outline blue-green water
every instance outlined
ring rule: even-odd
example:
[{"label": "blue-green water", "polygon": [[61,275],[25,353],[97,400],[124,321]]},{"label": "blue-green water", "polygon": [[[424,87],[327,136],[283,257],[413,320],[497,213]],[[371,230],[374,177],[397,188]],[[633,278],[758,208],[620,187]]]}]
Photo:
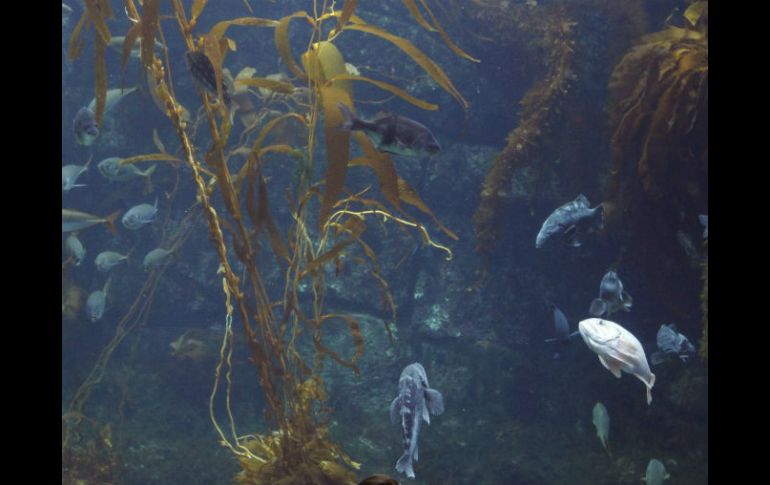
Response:
[{"label": "blue-green water", "polygon": [[[362,239],[375,254],[397,311],[392,342],[384,328],[392,316],[361,246],[353,243],[324,268],[323,314],[349,314],[359,323],[364,344],[357,374],[327,358],[321,373],[328,397],[324,404],[331,439],[362,468],[352,471],[358,479],[380,472],[416,484],[638,484],[651,458],[662,460],[673,484],[702,484],[708,481],[708,361],[698,354],[653,365],[652,404],[646,404],[644,384],[628,372],[614,378],[578,335],[567,342],[544,342],[555,335],[550,302],[564,311],[573,332],[586,317],[603,275],[614,267],[633,300],[632,309],[607,316],[638,337],[649,361],[660,325],[672,323],[698,348],[704,328],[702,293],[707,252],[697,215],[708,212],[707,162],[692,163],[688,157],[706,147],[707,118],[695,118],[688,130],[652,131],[647,164],[630,161],[633,172],[617,171],[646,133],[624,142],[612,113],[618,104],[633,113],[609,82],[614,69],[643,36],[672,26],[702,32],[683,18],[687,3],[670,1],[609,2],[597,0],[541,1],[459,1],[427,2],[451,39],[480,63],[453,54],[438,34],[422,29],[402,2],[359,2],[355,15],[411,42],[440,66],[469,105],[467,110],[402,51],[377,36],[348,30],[333,41],[345,58],[363,76],[391,83],[440,108],[426,111],[366,82],[353,83],[357,114],[367,119],[384,109],[418,121],[431,129],[443,150],[426,158],[393,157],[395,169],[458,239],[451,238],[430,216],[408,204],[400,214],[389,204],[372,170],[351,166],[345,179],[346,195],[363,191],[396,214],[424,225],[431,239],[453,253],[423,243],[420,231],[371,215]],[[67,57],[68,41],[85,8],[72,2],[72,14],[62,26],[62,165],[91,163],[74,189],[62,193],[62,206],[102,217],[120,210],[114,235],[102,223],[77,232],[86,252],[82,264],[63,269],[62,412],[66,431],[76,416],[84,415],[63,449],[63,483],[225,484],[241,470],[237,458],[224,446],[210,418],[209,405],[225,327],[226,312],[219,258],[196,198],[196,186],[173,123],[154,103],[138,59],[130,59],[122,71],[120,49],[106,48],[107,88],[140,86],[106,114],[94,145],[78,145],[72,130],[75,114],[94,98],[94,28],[83,34],[85,48],[78,60]],[[431,387],[443,393],[446,410],[421,428],[414,480],[393,469],[402,451],[400,427],[389,422],[388,407],[397,393],[401,370],[414,361],[424,365]],[[268,434],[274,426],[264,418],[267,405],[236,310],[230,403],[237,435]],[[187,50],[169,2],[161,2],[161,23],[169,54],[156,53],[172,76],[174,95],[194,116],[185,128],[200,162],[212,143],[205,115],[195,122],[202,100],[183,57]],[[284,81],[305,88],[275,50],[274,27],[230,26],[226,35],[237,47],[227,53],[223,64],[234,76],[248,66],[260,77],[282,73]],[[593,206],[604,202],[606,222],[602,229],[583,236],[579,248],[560,238],[537,250],[534,239],[547,216],[582,192]],[[520,140],[534,139],[499,195],[491,244],[475,225],[485,178],[517,129]],[[303,162],[284,153],[266,155],[263,167],[270,212],[284,240],[294,221],[286,190],[295,195]],[[270,1],[231,1],[209,2],[192,32],[203,37],[218,21],[251,16],[277,20],[298,11],[314,12],[313,0]],[[236,111],[227,150],[245,140],[250,147],[267,121],[291,110],[303,113],[300,96],[290,99],[252,89],[255,128],[249,131]],[[103,159],[159,153],[160,147],[182,163],[138,162],[141,171],[158,163],[152,177],[110,182],[96,167]],[[259,233],[255,265],[273,302],[284,302],[285,262],[274,256],[266,230]],[[324,328],[323,343],[347,359],[356,351],[347,326],[340,320]],[[159,201],[154,223],[129,231],[119,219],[131,206]],[[595,402],[603,402],[610,416],[609,453],[601,445],[591,418]],[[86,316],[85,296],[104,287],[110,278],[104,317],[94,323]],[[308,46],[310,30],[305,20],[293,20],[288,33],[296,60]],[[323,179],[327,164],[321,114],[310,182]],[[155,247],[175,248],[160,272],[143,271],[143,258]],[[115,16],[106,23],[112,36],[124,36],[131,26],[121,2],[110,2]],[[93,258],[106,249],[130,256],[108,273],[97,272]],[[225,381],[220,381],[213,407],[217,421],[231,437],[225,406]],[[306,147],[305,137],[288,129],[273,133],[267,143]],[[558,76],[559,91],[533,113],[531,100]],[[240,278],[248,274],[225,227],[229,263]],[[683,106],[696,85],[683,83],[665,102]],[[311,201],[307,236],[317,243],[317,202]],[[222,220],[233,221],[216,187],[211,202]],[[307,279],[297,288],[301,306],[310,303],[314,292]],[[666,82],[662,61],[645,69]],[[229,168],[235,173],[245,162],[234,155]],[[299,346],[310,364],[312,345]],[[62,232],[62,261],[68,257]],[[680,60],[673,71],[692,65]],[[189,17],[192,2],[182,2]],[[666,152],[659,145],[682,147]],[[645,92],[656,92],[652,79]]]}]

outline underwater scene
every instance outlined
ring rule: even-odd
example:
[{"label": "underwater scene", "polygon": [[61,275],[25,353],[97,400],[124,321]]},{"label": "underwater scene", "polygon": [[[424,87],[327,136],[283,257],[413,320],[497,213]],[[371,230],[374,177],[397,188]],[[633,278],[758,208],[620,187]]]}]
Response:
[{"label": "underwater scene", "polygon": [[62,485],[315,485],[536,485],[708,484],[708,0],[67,0],[62,3]]}]

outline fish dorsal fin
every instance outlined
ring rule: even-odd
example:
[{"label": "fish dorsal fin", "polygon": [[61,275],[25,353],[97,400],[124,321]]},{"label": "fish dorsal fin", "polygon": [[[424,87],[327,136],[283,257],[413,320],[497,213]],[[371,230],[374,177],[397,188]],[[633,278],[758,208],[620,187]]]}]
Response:
[{"label": "fish dorsal fin", "polygon": [[576,198],[574,202],[580,205],[585,205],[583,206],[589,207],[590,205],[589,201],[585,195],[581,193]]},{"label": "fish dorsal fin", "polygon": [[620,378],[621,376],[621,362],[611,358],[602,355],[598,355],[598,357],[603,366],[611,372],[615,377]]}]

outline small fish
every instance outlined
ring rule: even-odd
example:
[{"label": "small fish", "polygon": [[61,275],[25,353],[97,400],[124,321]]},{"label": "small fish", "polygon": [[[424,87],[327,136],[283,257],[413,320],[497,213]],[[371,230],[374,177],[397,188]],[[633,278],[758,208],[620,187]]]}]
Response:
[{"label": "small fish", "polygon": [[129,258],[129,254],[123,255],[119,253],[112,251],[104,251],[99,253],[95,259],[95,264],[97,268],[100,272],[107,272],[117,265],[125,261]]},{"label": "small fish", "polygon": [[594,406],[592,412],[592,421],[597,431],[597,435],[608,454],[611,454],[608,448],[608,437],[610,425],[610,419],[606,407],[601,402],[597,402]]},{"label": "small fish", "polygon": [[92,158],[90,158],[85,165],[81,165],[69,164],[62,167],[62,191],[67,192],[73,188],[78,187],[85,187],[85,184],[76,184],[78,177],[88,170]]},{"label": "small fish", "polygon": [[380,112],[371,120],[367,121],[356,117],[347,106],[338,102],[338,106],[343,116],[343,121],[339,128],[341,130],[362,131],[376,144],[378,151],[411,157],[429,156],[440,151],[441,147],[435,137],[429,129],[417,121],[389,112]]},{"label": "small fish", "polygon": [[69,235],[65,241],[65,247],[68,254],[73,258],[75,266],[79,266],[84,258],[86,252],[84,247],[81,241],[77,238],[77,234],[73,232]]},{"label": "small fish", "polygon": [[62,232],[69,232],[76,231],[90,227],[97,224],[104,223],[113,234],[117,234],[114,223],[121,211],[119,209],[106,217],[102,217],[70,209],[62,209]]},{"label": "small fish", "polygon": [[82,107],[77,113],[73,121],[73,132],[78,144],[86,146],[90,146],[94,143],[100,132],[99,129],[94,112],[87,107]]},{"label": "small fish", "polygon": [[556,342],[554,341],[569,342],[570,338],[579,334],[579,331],[577,331],[570,333],[568,320],[561,310],[557,308],[553,303],[549,303],[549,305],[553,311],[555,338],[546,339],[545,342]]},{"label": "small fish", "polygon": [[621,310],[628,312],[632,306],[633,300],[630,294],[624,290],[622,282],[615,271],[609,270],[603,277],[600,283],[599,298],[593,300],[589,309],[589,313],[593,316],[598,317],[611,314]]},{"label": "small fish", "polygon": [[[197,51],[190,51],[185,54],[185,58],[189,69],[194,80],[199,87],[210,94],[214,97],[218,97],[216,77],[214,67],[210,60],[204,53]],[[222,88],[222,95],[225,105],[229,107],[232,100],[231,100],[228,86],[223,77]]]},{"label": "small fish", "polygon": [[429,413],[436,415],[443,413],[444,409],[443,395],[438,391],[429,388],[426,372],[422,365],[418,363],[409,364],[402,372],[399,381],[399,394],[392,402],[390,406],[390,418],[392,423],[400,422],[401,426],[403,447],[404,451],[396,464],[396,470],[405,474],[410,478],[415,478],[413,467],[413,462],[418,461],[418,442],[421,420],[430,425],[430,418]]},{"label": "small fish", "polygon": [[603,205],[601,204],[592,209],[587,198],[581,193],[576,199],[563,205],[555,210],[544,222],[536,238],[536,248],[541,248],[547,240],[557,235],[563,236],[574,248],[582,245],[582,239],[585,233],[603,228]]},{"label": "small fish", "polygon": [[621,375],[621,370],[634,375],[645,384],[648,405],[652,402],[651,390],[655,382],[655,376],[650,370],[643,347],[637,338],[626,329],[614,322],[597,318],[590,318],[579,322],[579,330],[583,339],[588,347],[597,354],[601,364],[619,379]]},{"label": "small fish", "polygon": [[662,485],[664,481],[671,476],[667,473],[663,463],[656,459],[651,459],[647,466],[645,476],[643,479],[647,485]]},{"label": "small fish", "polygon": [[107,295],[111,280],[109,277],[103,289],[92,292],[88,297],[86,303],[86,310],[87,316],[91,322],[95,322],[101,319],[104,313]]},{"label": "small fish", "polygon": [[153,222],[155,216],[158,211],[157,207],[158,199],[156,198],[154,205],[152,205],[145,203],[134,206],[128,210],[122,219],[122,223],[127,229],[136,230],[149,223]]},{"label": "small fish", "polygon": [[667,325],[663,324],[660,328],[657,333],[656,339],[658,351],[651,354],[650,360],[653,365],[661,364],[671,356],[678,356],[682,362],[686,362],[690,354],[695,353],[696,349],[687,337],[677,331],[676,326],[672,324]]},{"label": "small fish", "polygon": [[706,214],[702,214],[698,216],[700,224],[704,227],[703,236],[704,239],[708,239],[708,215]]},{"label": "small fish", "polygon": [[161,266],[168,256],[174,254],[174,251],[161,248],[157,248],[147,253],[148,254],[144,257],[143,264],[143,270],[148,271],[153,270]]},{"label": "small fish", "polygon": [[125,181],[139,177],[151,177],[158,164],[154,164],[143,172],[133,164],[121,164],[122,158],[116,157],[111,157],[105,159],[98,163],[97,167],[100,173],[107,179],[113,181]]}]

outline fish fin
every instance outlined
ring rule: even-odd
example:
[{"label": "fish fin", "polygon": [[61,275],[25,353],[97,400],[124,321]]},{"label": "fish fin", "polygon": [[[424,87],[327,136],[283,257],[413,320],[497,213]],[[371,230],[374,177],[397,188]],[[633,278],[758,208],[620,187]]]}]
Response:
[{"label": "fish fin", "polygon": [[106,217],[104,222],[108,229],[113,235],[117,235],[117,231],[115,225],[115,221],[121,213],[121,209],[118,209],[107,217]]},{"label": "fish fin", "polygon": [[431,414],[435,415],[439,415],[443,413],[445,409],[444,404],[443,395],[437,390],[428,388],[425,392],[427,407]]},{"label": "fish fin", "polygon": [[421,416],[424,421],[429,425],[430,423],[430,416],[427,405],[424,405],[422,409]]},{"label": "fish fin", "polygon": [[544,342],[551,343],[549,342],[554,342],[560,340],[557,338],[547,338],[549,339],[545,339]]},{"label": "fish fin", "polygon": [[651,390],[655,383],[656,378],[655,374],[651,373],[650,374],[650,381],[648,385],[648,383],[643,381],[646,387],[646,390],[647,404],[650,405],[652,400]]},{"label": "fish fin", "polygon": [[155,171],[157,167],[157,164],[154,164],[144,172],[139,172],[140,175],[148,178],[152,176]]},{"label": "fish fin", "polygon": [[595,298],[592,302],[589,308],[589,313],[595,317],[600,317],[606,313],[607,309],[607,304],[603,300],[599,298]]},{"label": "fish fin", "polygon": [[85,187],[88,185],[86,184],[75,184],[70,187],[71,188],[81,187]]},{"label": "fish fin", "polygon": [[590,206],[590,204],[587,198],[584,194],[583,195],[582,193],[578,195],[574,201],[575,202],[580,204],[584,204],[586,206]]},{"label": "fish fin", "polygon": [[400,396],[398,396],[391,402],[389,411],[390,419],[392,424],[396,424],[399,420]]},{"label": "fish fin", "polygon": [[412,457],[408,449],[401,456],[398,460],[394,468],[399,472],[405,473],[408,478],[415,478],[415,476],[412,464]]},{"label": "fish fin", "polygon": [[603,366],[612,373],[615,377],[620,378],[621,376],[621,371],[620,362],[610,358],[608,363],[608,359],[602,355],[598,355],[598,357]]},{"label": "fish fin", "polygon": [[633,299],[632,297],[627,291],[623,290],[621,294],[622,303],[623,305],[623,309],[626,311],[630,311],[631,308],[633,303]]},{"label": "fish fin", "polygon": [[570,333],[568,337],[571,338],[576,336],[580,334],[580,331],[578,330],[571,333]]},{"label": "fish fin", "polygon": [[665,361],[665,353],[657,351],[650,355],[650,363],[653,365],[658,365]]},{"label": "fish fin", "polygon": [[415,443],[415,445],[413,455],[413,461],[416,462],[419,460],[418,447],[418,443]]}]

